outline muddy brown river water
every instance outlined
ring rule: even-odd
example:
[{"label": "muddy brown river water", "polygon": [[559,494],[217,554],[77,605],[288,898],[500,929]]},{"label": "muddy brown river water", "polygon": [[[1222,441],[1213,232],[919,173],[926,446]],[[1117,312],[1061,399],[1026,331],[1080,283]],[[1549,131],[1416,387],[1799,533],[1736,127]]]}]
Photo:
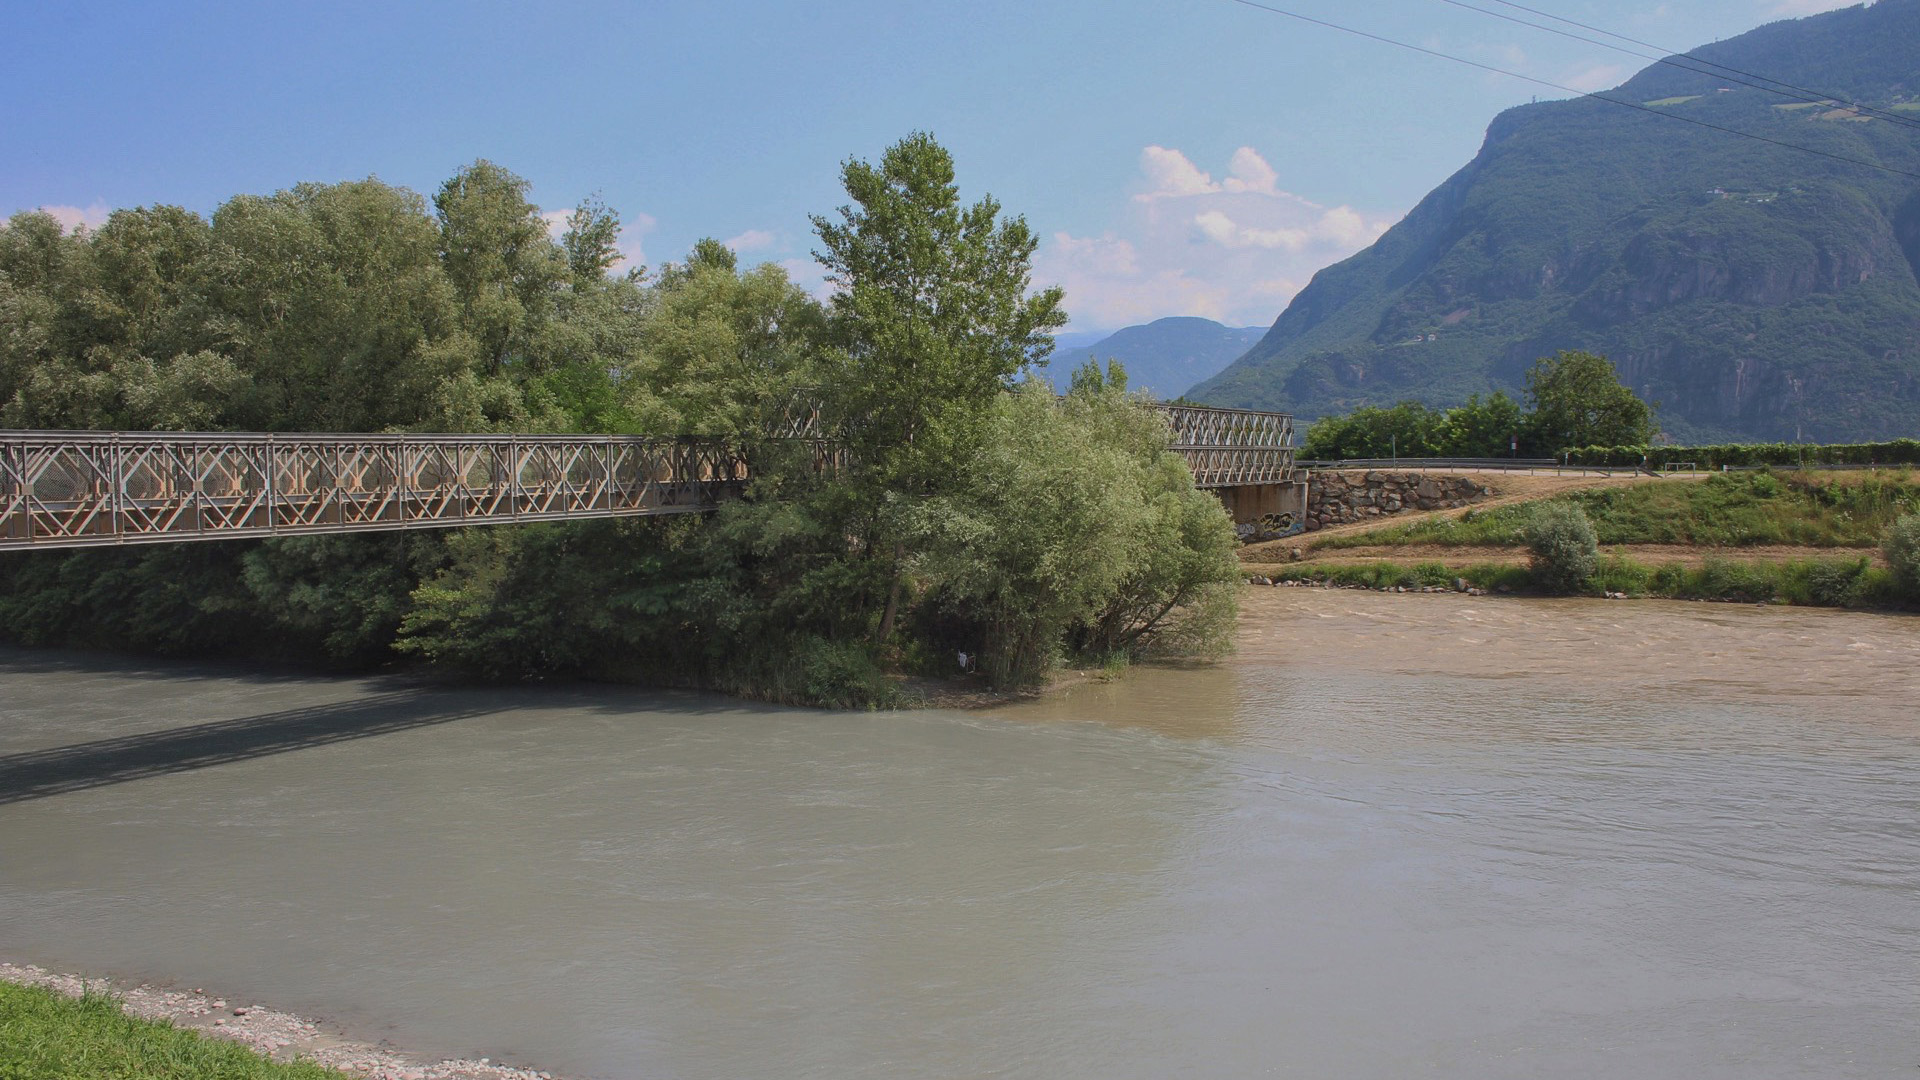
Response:
[{"label": "muddy brown river water", "polygon": [[455,689],[23,651],[0,651],[0,959],[215,988],[436,1055],[494,1056],[572,1076],[613,1078],[1718,1077],[1920,1076],[1920,619],[1768,608],[1249,589],[1240,655],[1216,667],[1145,670],[1039,702],[977,712],[818,713],[616,688]]}]

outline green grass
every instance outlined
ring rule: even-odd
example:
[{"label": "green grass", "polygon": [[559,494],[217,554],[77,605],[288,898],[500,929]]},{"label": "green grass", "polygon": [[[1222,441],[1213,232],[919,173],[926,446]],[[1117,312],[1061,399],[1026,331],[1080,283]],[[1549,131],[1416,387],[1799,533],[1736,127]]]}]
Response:
[{"label": "green grass", "polygon": [[1822,107],[1823,103],[1813,102],[1795,102],[1797,103],[1777,104],[1773,106],[1776,110],[1785,111],[1795,111],[1809,109],[1818,107]]},{"label": "green grass", "polygon": [[1493,589],[1504,585],[1510,590],[1526,590],[1532,587],[1531,573],[1525,568],[1493,564],[1479,564],[1455,567],[1429,562],[1410,567],[1387,562],[1325,565],[1308,563],[1263,569],[1276,581],[1297,581],[1375,589],[1399,587],[1416,588],[1427,586],[1451,587],[1457,577],[1478,588]]},{"label": "green grass", "polygon": [[1699,99],[1702,95],[1684,95],[1664,98],[1643,102],[1645,106],[1656,107],[1676,105]]},{"label": "green grass", "polygon": [[1890,106],[1893,111],[1901,111],[1920,112],[1920,102],[1904,102]]},{"label": "green grass", "polygon": [[[1592,522],[1600,545],[1665,544],[1723,547],[1778,545],[1863,549],[1877,546],[1888,527],[1902,514],[1920,510],[1920,490],[1907,470],[1846,475],[1755,472],[1716,474],[1703,481],[1673,481],[1579,491],[1561,499],[1579,504]],[[1368,532],[1332,537],[1314,544],[1316,551],[1369,546],[1444,545],[1470,547],[1509,547],[1521,544],[1520,530],[1531,504],[1520,504],[1483,511],[1470,510],[1459,518],[1432,518]]]},{"label": "green grass", "polygon": [[212,1039],[162,1023],[128,1016],[113,997],[92,992],[77,1000],[44,989],[0,983],[0,1080],[341,1080],[343,1074],[309,1063],[285,1064],[274,1062],[238,1044]]},{"label": "green grass", "polygon": [[[1804,606],[1888,610],[1910,607],[1917,598],[1903,592],[1891,571],[1873,567],[1867,558],[1748,562],[1733,560],[1708,560],[1698,569],[1675,564],[1651,566],[1618,556],[1605,557],[1584,594],[1623,593],[1630,596],[1757,603],[1773,602]],[[1383,562],[1359,565],[1294,564],[1271,572],[1275,581],[1309,581],[1323,584],[1376,589],[1435,585],[1451,586],[1458,577],[1476,588],[1524,593],[1537,591],[1531,570],[1519,565],[1478,564],[1450,567],[1437,563],[1423,563],[1412,567]]]}]

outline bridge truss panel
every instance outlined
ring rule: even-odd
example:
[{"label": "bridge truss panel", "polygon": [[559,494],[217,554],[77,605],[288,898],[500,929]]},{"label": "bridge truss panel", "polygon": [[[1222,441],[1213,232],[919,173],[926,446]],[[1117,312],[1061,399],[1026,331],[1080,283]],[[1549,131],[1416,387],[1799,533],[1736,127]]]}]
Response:
[{"label": "bridge truss panel", "polygon": [[0,549],[69,547],[691,512],[704,510],[741,491],[747,478],[747,461],[738,447],[716,440],[557,435],[205,434],[0,431]]},{"label": "bridge truss panel", "polygon": [[1187,459],[1197,487],[1219,488],[1296,482],[1299,478],[1294,465],[1293,419],[1289,414],[1183,405],[1159,405],[1174,437],[1170,448]]},{"label": "bridge truss panel", "polygon": [[[51,431],[0,431],[0,549],[54,548],[697,512],[742,492],[750,472],[739,445],[712,439],[574,435],[304,434]],[[1192,406],[1159,406],[1173,433],[1171,448],[1189,462],[1197,487],[1229,488],[1297,482],[1290,415]],[[811,399],[798,395],[774,426],[773,442],[806,447],[819,473],[845,468],[844,447],[819,436],[820,410]]]}]

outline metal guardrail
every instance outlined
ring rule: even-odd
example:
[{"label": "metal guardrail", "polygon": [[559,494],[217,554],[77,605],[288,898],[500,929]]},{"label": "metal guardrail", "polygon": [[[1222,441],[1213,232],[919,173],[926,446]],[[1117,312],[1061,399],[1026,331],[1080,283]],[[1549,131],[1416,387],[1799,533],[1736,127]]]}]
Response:
[{"label": "metal guardrail", "polygon": [[[743,487],[748,467],[738,448],[716,440],[552,435],[312,434],[0,431],[0,549],[53,548],[676,513],[704,510]],[[831,450],[819,443],[815,453],[823,468],[831,465]]]},{"label": "metal guardrail", "polygon": [[1835,471],[1916,468],[1912,465],[1877,463],[1807,463],[1739,465],[1696,465],[1692,463],[1663,463],[1657,466],[1585,464],[1564,462],[1553,459],[1398,458],[1390,459],[1302,460],[1295,463],[1303,469],[1341,470],[1400,470],[1451,469],[1569,473],[1636,474],[1656,477],[1698,475],[1721,472],[1773,471]]},{"label": "metal guardrail", "polygon": [[1409,469],[1454,468],[1486,470],[1526,470],[1557,467],[1562,464],[1555,458],[1422,458],[1402,457],[1384,459],[1302,460],[1297,463],[1302,467],[1329,469]]}]

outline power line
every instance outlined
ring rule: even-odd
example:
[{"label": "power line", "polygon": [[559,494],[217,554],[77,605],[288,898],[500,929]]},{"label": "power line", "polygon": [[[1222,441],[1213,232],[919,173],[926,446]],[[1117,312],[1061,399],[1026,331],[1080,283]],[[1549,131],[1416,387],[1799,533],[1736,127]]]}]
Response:
[{"label": "power line", "polygon": [[[1655,51],[1650,53],[1534,22],[1458,0],[1439,0],[1444,3],[1538,30],[1645,59],[1693,73],[1701,74],[1803,102],[1847,108],[1901,126],[1920,128],[1920,122],[1894,112],[1854,102],[1836,95],[1828,94],[1675,51],[1505,0],[1491,1]],[[1697,67],[1682,63],[1682,59],[1706,66]]]},{"label": "power line", "polygon": [[1804,94],[1814,95],[1823,101],[1829,100],[1849,108],[1871,112],[1889,119],[1910,122],[1908,118],[1858,103],[1837,95],[1832,95],[1695,56],[1690,52],[1675,50],[1572,20],[1507,0],[1491,0],[1502,5],[1595,32],[1669,55],[1680,56],[1722,71],[1762,80]]},{"label": "power line", "polygon": [[1529,82],[1579,96],[1592,98],[1653,115],[1778,146],[1829,159],[1872,169],[1920,181],[1920,174],[1866,160],[1828,152],[1654,108],[1601,93],[1587,93],[1559,83],[1309,16],[1252,0],[1231,0],[1240,5],[1365,38],[1404,49]]}]

